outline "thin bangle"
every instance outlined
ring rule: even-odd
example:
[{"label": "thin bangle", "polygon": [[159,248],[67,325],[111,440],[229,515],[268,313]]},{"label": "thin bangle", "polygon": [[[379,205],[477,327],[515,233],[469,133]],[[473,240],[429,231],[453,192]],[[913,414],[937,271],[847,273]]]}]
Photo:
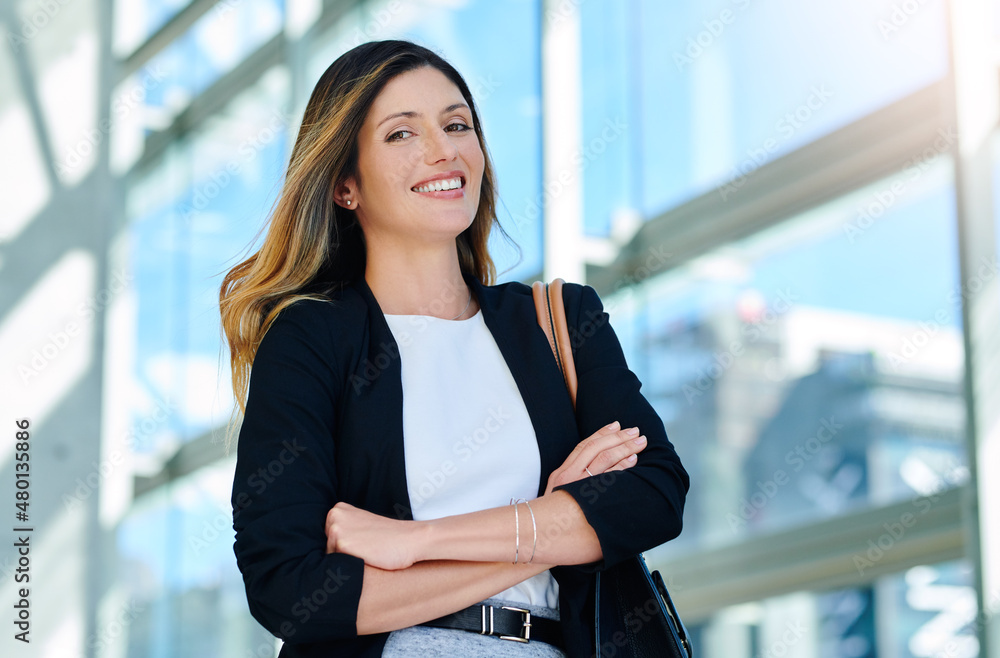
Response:
[{"label": "thin bangle", "polygon": [[515,519],[515,559],[513,563],[515,566],[518,562],[519,542],[519,524],[517,504],[515,503],[511,503],[514,505]]},{"label": "thin bangle", "polygon": [[537,530],[534,513],[530,506],[530,503],[525,499],[525,503],[529,510],[530,515],[531,515],[533,531],[533,541],[532,554],[526,564],[531,564],[534,556],[537,542]]}]

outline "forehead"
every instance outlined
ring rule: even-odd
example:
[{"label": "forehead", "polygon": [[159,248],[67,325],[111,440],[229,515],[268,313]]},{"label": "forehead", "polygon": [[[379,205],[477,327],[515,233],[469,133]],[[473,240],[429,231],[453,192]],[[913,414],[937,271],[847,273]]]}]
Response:
[{"label": "forehead", "polygon": [[381,91],[373,103],[368,119],[376,122],[381,121],[385,115],[396,112],[413,111],[422,113],[429,112],[437,113],[449,104],[466,101],[459,88],[442,72],[430,65],[399,74],[389,81]]}]

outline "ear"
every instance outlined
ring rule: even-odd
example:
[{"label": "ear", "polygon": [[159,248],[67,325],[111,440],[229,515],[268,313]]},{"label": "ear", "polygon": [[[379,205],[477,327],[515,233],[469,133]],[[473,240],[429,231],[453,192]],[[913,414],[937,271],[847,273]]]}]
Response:
[{"label": "ear", "polygon": [[357,188],[354,178],[350,177],[335,185],[334,194],[334,201],[340,206],[350,210],[355,210],[358,206],[358,201],[356,192]]}]

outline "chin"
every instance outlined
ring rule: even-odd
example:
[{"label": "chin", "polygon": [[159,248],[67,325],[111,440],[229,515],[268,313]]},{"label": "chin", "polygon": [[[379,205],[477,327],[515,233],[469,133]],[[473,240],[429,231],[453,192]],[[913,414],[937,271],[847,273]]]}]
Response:
[{"label": "chin", "polygon": [[475,211],[470,212],[466,209],[453,209],[448,211],[433,214],[426,219],[431,222],[439,226],[443,224],[453,225],[463,230],[473,223],[475,216]]}]

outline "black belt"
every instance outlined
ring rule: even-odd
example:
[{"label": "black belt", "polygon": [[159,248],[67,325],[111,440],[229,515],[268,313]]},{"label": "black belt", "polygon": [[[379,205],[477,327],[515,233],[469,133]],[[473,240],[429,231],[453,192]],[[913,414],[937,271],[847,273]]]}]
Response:
[{"label": "black belt", "polygon": [[528,610],[521,608],[476,604],[460,611],[426,622],[422,625],[470,631],[486,635],[498,636],[502,639],[520,642],[541,641],[562,648],[563,644],[560,622],[531,615]]}]

